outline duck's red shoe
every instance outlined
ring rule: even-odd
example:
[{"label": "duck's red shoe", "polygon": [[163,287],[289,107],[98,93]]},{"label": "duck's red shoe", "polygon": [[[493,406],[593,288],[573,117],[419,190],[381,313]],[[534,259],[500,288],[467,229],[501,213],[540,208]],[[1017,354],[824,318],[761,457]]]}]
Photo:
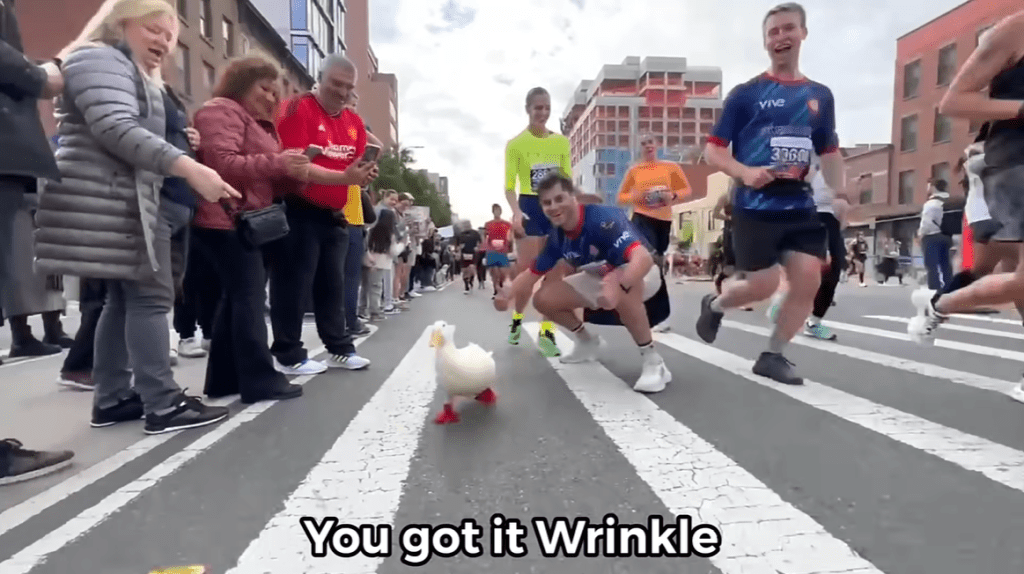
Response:
[{"label": "duck's red shoe", "polygon": [[486,405],[491,405],[495,403],[497,399],[496,395],[492,389],[488,388],[475,397],[475,401],[476,400]]},{"label": "duck's red shoe", "polygon": [[459,415],[454,411],[453,407],[450,403],[444,405],[444,410],[440,413],[439,413],[435,419],[435,424],[443,424],[456,423],[460,421]]}]

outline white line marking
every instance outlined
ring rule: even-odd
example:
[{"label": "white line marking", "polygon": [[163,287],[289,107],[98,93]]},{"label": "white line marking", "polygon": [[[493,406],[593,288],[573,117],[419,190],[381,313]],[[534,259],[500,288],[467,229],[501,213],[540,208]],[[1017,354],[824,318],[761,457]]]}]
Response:
[{"label": "white line marking", "polygon": [[[221,423],[189,445],[155,466],[149,471],[116,491],[54,531],[0,564],[0,574],[26,573],[44,560],[47,555],[58,550],[93,528],[161,479],[171,474],[238,427],[272,407],[277,402],[263,402],[251,405]],[[41,493],[3,512],[0,516],[0,536],[84,488],[96,482],[181,433],[166,433],[141,440],[115,455],[98,463]],[[238,401],[238,397],[226,397],[206,402],[211,405],[226,406]],[[298,377],[292,380],[294,384],[303,385],[321,374]],[[376,332],[376,326],[371,326],[371,333],[353,342],[357,347]],[[318,356],[327,350],[321,347],[309,353],[310,358]]]},{"label": "white line marking", "polygon": [[[1003,349],[945,340],[937,339],[933,342],[935,347],[944,348],[987,356],[1011,360],[1018,362],[1024,362],[1024,353]],[[896,340],[911,342],[910,337],[905,332],[899,333],[886,330],[854,325],[832,321],[822,321],[822,324],[834,329],[842,330]]]},{"label": "white line marking", "polygon": [[1020,327],[1022,324],[1022,320],[1014,320],[971,314],[953,314],[952,317],[960,319],[964,319],[1012,325]]},{"label": "white line marking", "polygon": [[[953,324],[947,322],[940,327],[941,330],[946,330],[963,332],[982,335],[1009,338],[1011,339],[1024,340],[1024,334],[999,330],[971,327]],[[907,324],[910,322],[910,318],[887,316],[865,316],[865,318],[877,320]]]},{"label": "white line marking", "polygon": [[809,380],[802,386],[783,385],[752,373],[753,361],[674,334],[655,335],[655,340],[676,350],[843,419],[896,441],[926,452],[965,469],[977,472],[1008,487],[1024,492],[1024,452],[954,429],[927,420]]},{"label": "white line marking", "polygon": [[[709,560],[725,574],[792,572],[881,574],[880,570],[853,551],[848,545],[832,536],[817,522],[779,497],[775,492],[643,395],[638,393],[599,363],[564,365],[555,358],[547,360],[620,451],[671,512],[677,515],[691,515],[696,523],[712,524],[723,531],[721,552]],[[562,336],[558,344],[562,353],[571,353],[574,340]],[[536,344],[538,324],[533,323],[523,327]]]},{"label": "white line marking", "polygon": [[[841,355],[855,359],[878,364],[886,367],[898,369],[932,378],[944,379],[951,382],[984,390],[1006,394],[1015,387],[1016,383],[924,363],[917,362],[831,342],[802,337],[798,335],[790,343]],[[722,325],[757,335],[768,337],[772,331],[768,329],[726,319]]]},{"label": "white line marking", "polygon": [[428,326],[382,386],[363,407],[331,448],[289,497],[283,510],[270,519],[257,539],[253,540],[228,574],[315,574],[372,574],[384,559],[362,555],[351,558],[341,558],[330,553],[324,558],[312,557],[310,544],[299,521],[302,516],[335,517],[343,524],[391,524],[398,509],[404,484],[436,390],[434,371],[435,350],[428,345],[431,330]]}]

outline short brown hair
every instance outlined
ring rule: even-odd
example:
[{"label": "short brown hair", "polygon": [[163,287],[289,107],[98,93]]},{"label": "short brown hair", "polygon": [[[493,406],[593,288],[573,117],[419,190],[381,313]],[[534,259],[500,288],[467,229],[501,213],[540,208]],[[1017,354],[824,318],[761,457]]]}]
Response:
[{"label": "short brown hair", "polygon": [[218,83],[213,91],[213,96],[227,98],[237,101],[241,101],[257,82],[267,79],[276,81],[281,75],[279,67],[272,61],[263,57],[251,55],[231,60],[222,72]]},{"label": "short brown hair", "polygon": [[768,11],[763,20],[762,27],[766,24],[768,19],[776,14],[785,13],[795,13],[799,14],[800,18],[801,27],[806,29],[807,20],[806,11],[802,5],[796,2],[785,2],[774,7]]}]

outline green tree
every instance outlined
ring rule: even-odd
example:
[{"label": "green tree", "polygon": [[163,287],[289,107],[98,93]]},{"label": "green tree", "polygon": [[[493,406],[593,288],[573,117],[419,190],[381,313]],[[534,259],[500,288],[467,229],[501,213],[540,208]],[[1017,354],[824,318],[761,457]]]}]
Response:
[{"label": "green tree", "polygon": [[378,162],[379,174],[371,187],[376,192],[385,189],[393,189],[401,193],[408,193],[413,196],[415,205],[429,207],[431,219],[437,227],[443,227],[451,224],[451,206],[439,196],[436,188],[427,178],[424,174],[410,167],[414,160],[411,149],[405,148],[400,148],[397,154],[390,152],[382,156]]}]

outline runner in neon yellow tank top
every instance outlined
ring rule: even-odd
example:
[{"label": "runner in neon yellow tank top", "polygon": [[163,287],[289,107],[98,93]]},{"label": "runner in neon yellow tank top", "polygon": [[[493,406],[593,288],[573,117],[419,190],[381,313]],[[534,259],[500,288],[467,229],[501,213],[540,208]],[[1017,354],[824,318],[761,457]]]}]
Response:
[{"label": "runner in neon yellow tank top", "polygon": [[[534,88],[527,94],[526,105],[529,121],[527,128],[507,143],[506,154],[505,195],[513,214],[513,229],[517,239],[518,264],[513,274],[530,267],[542,250],[551,227],[537,197],[535,186],[547,175],[556,169],[571,179],[570,143],[567,137],[548,130],[547,125],[551,110],[550,94],[543,88]],[[555,340],[554,324],[545,317],[538,340],[541,350],[545,356],[552,357],[561,355]],[[508,343],[517,345],[521,337],[522,315],[514,313]],[[520,190],[517,195],[517,182]]]}]

